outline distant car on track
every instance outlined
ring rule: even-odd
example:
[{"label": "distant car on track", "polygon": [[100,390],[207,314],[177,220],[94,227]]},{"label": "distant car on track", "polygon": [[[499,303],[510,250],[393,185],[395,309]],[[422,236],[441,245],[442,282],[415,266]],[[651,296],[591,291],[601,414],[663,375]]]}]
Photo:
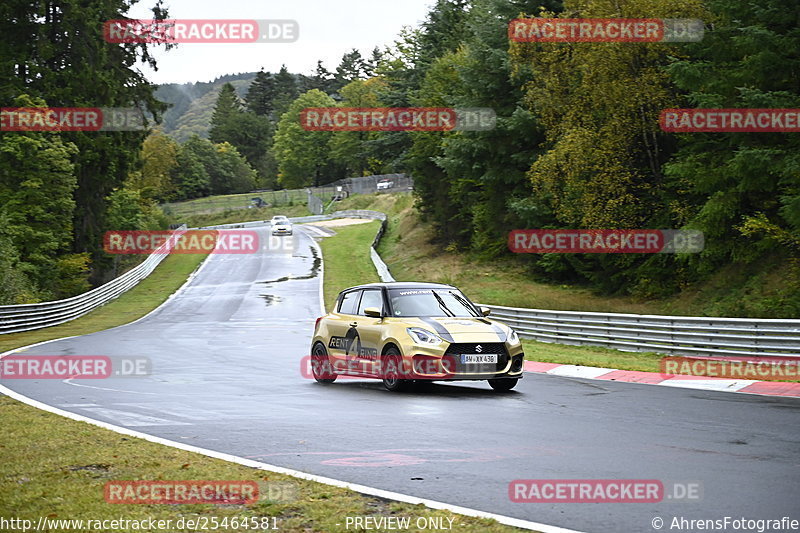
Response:
[{"label": "distant car on track", "polygon": [[366,284],[345,289],[338,295],[333,311],[316,320],[310,359],[313,377],[319,382],[331,383],[340,375],[382,379],[385,387],[393,391],[404,390],[415,381],[487,380],[494,390],[505,391],[512,389],[523,374],[523,350],[516,332],[508,326],[486,318],[490,310],[477,307],[455,287],[438,283],[395,282]]},{"label": "distant car on track", "polygon": [[377,190],[386,190],[392,188],[394,185],[393,181],[392,181],[388,179],[383,179],[379,181],[378,181],[376,187],[377,185]]},{"label": "distant car on track", "polygon": [[286,216],[278,215],[272,218],[270,223],[271,227],[271,235],[292,235],[293,231],[292,224]]}]

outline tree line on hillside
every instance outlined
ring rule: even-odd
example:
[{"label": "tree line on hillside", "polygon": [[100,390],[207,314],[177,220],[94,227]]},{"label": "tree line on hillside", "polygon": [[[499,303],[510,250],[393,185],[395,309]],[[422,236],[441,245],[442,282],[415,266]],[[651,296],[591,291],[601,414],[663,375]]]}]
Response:
[{"label": "tree line on hillside", "polygon": [[[418,208],[441,246],[489,259],[512,256],[506,245],[509,230],[521,228],[681,228],[703,230],[707,247],[699,254],[549,254],[516,256],[534,278],[653,298],[672,294],[720,272],[746,281],[757,278],[781,288],[758,309],[733,310],[765,316],[797,316],[800,309],[800,139],[792,133],[666,133],[659,128],[659,110],[672,107],[757,108],[799,108],[800,0],[745,3],[732,0],[436,0],[421,26],[404,28],[394,44],[365,58],[356,49],[346,54],[333,73],[320,63],[311,75],[259,72],[241,98],[232,85],[223,86],[215,103],[208,140],[193,137],[180,144],[160,133],[4,133],[0,139],[0,251],[1,303],[69,294],[89,282],[97,283],[111,272],[112,262],[98,250],[102,231],[164,225],[155,203],[258,188],[291,188],[324,184],[346,176],[406,172],[414,177]],[[98,20],[120,18],[124,7],[109,0],[99,0],[91,13],[77,0],[50,1],[33,7],[21,0],[12,0],[0,6],[6,38],[0,45],[0,71],[13,82],[0,87],[4,105],[55,105],[141,106],[157,117],[164,111],[146,80],[130,66],[141,60],[153,63],[145,45],[106,45],[100,37]],[[707,29],[702,41],[693,43],[519,43],[508,41],[508,22],[519,17],[612,18],[700,18]],[[414,132],[306,131],[298,119],[305,107],[490,107],[497,113],[497,127],[488,131]]]},{"label": "tree line on hillside", "polygon": [[[351,165],[334,163],[314,166],[298,164],[285,166],[280,180],[276,154],[287,140],[275,137],[278,124],[289,120],[293,115],[287,112],[301,94],[333,95],[338,99],[340,92],[345,98],[353,92],[348,84],[373,75],[383,57],[376,47],[368,59],[364,59],[358,49],[345,53],[334,72],[329,72],[319,60],[313,75],[291,74],[285,65],[276,73],[258,71],[242,99],[233,84],[240,76],[219,78],[228,79],[219,90],[211,117],[207,140],[196,133],[183,143],[174,141],[171,134],[166,136],[157,130],[145,142],[142,154],[143,163],[141,184],[146,186],[149,197],[158,201],[178,201],[218,194],[245,192],[255,188],[266,189],[295,188],[306,185],[306,175],[312,175],[309,184],[326,183],[352,174],[361,175],[369,167],[350,155],[350,159],[355,159]],[[327,148],[312,137],[302,137],[305,162],[319,160],[318,152]],[[239,157],[236,173],[220,172],[231,168],[222,162],[215,162],[211,146],[219,153],[229,154],[232,160]],[[169,157],[157,156],[156,152],[175,155]],[[302,153],[293,146],[293,153]]]}]

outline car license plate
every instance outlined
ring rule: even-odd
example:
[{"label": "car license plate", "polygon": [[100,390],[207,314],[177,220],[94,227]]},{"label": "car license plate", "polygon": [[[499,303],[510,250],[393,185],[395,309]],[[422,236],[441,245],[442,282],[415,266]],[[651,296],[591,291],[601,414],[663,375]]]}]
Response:
[{"label": "car license plate", "polygon": [[461,359],[461,363],[466,364],[497,363],[498,359],[498,354],[462,354]]}]

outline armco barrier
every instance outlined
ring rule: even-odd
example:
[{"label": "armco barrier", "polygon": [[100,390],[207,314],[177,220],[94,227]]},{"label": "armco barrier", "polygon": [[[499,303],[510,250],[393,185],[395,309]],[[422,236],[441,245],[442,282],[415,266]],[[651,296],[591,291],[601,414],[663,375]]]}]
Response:
[{"label": "armco barrier", "polygon": [[552,343],[598,346],[628,351],[651,352],[680,355],[713,356],[776,357],[800,356],[800,320],[667,316],[544,310],[487,305],[492,311],[492,317],[514,328],[521,337]]},{"label": "armco barrier", "polygon": [[[61,300],[29,304],[0,306],[0,334],[20,332],[57,325],[77,318],[110,301],[130,289],[150,274],[163,259],[170,254],[163,253],[174,245],[174,240],[168,240],[155,252],[151,254],[141,263],[124,274],[105,284],[79,295]],[[175,231],[181,233],[187,229],[184,224]]]},{"label": "armco barrier", "polygon": [[[520,337],[551,343],[598,346],[626,351],[651,352],[680,355],[763,357],[800,357],[800,320],[784,319],[752,319],[647,315],[544,310],[480,304],[491,309],[493,318],[514,328]],[[373,262],[382,281],[395,281],[375,249],[385,227],[385,219],[371,249]]]}]

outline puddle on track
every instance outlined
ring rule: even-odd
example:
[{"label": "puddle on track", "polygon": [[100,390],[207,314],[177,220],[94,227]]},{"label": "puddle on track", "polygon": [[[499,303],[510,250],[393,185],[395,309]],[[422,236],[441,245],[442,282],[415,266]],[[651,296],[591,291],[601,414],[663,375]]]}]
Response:
[{"label": "puddle on track", "polygon": [[314,278],[318,276],[321,265],[321,259],[316,249],[312,247],[310,248],[313,258],[312,268],[308,274],[300,276],[285,276],[272,280],[259,281],[258,283],[266,284],[283,282],[293,280],[302,280]]}]

